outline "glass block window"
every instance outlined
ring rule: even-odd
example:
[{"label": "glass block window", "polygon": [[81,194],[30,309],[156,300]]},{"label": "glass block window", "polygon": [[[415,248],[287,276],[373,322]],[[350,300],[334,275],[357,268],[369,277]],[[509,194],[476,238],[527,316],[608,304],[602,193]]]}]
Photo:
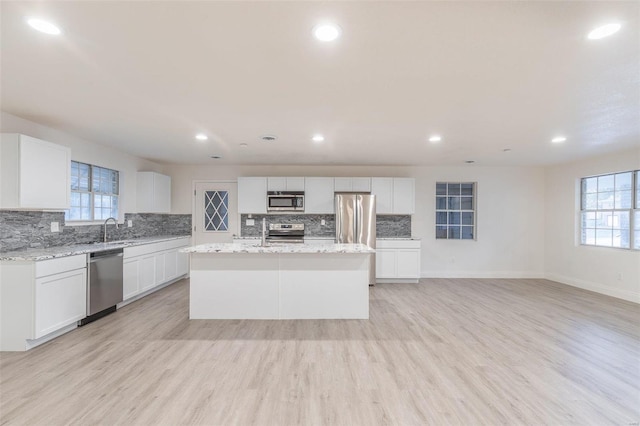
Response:
[{"label": "glass block window", "polygon": [[229,201],[228,191],[205,191],[204,194],[204,227],[205,231],[220,232],[228,231],[228,199]]},{"label": "glass block window", "polygon": [[436,182],[436,239],[453,239],[474,240],[476,233],[475,202],[476,188],[476,183],[460,183]]},{"label": "glass block window", "polygon": [[591,245],[608,247],[631,248],[631,231],[632,210],[634,206],[637,190],[634,186],[634,180],[637,180],[637,173],[631,172],[618,173],[585,178],[581,179],[581,244],[586,245]]},{"label": "glass block window", "polygon": [[65,221],[85,221],[104,220],[110,217],[118,218],[119,176],[118,171],[83,163],[71,161],[71,198],[70,209],[65,212]]}]

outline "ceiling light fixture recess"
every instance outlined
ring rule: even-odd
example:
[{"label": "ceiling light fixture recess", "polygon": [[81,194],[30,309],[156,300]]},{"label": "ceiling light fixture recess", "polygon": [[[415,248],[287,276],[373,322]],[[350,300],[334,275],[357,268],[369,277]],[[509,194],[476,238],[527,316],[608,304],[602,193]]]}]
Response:
[{"label": "ceiling light fixture recess", "polygon": [[200,133],[196,135],[195,138],[200,141],[204,141],[208,140],[208,136],[202,133]]},{"label": "ceiling light fixture recess", "polygon": [[340,27],[334,24],[321,24],[314,27],[313,32],[314,37],[319,40],[324,42],[328,42],[336,40],[341,34],[341,30]]},{"label": "ceiling light fixture recess", "polygon": [[313,134],[312,140],[317,143],[322,142],[325,140],[324,136],[320,134],[315,134],[314,136]]},{"label": "ceiling light fixture recess", "polygon": [[27,18],[27,22],[30,26],[38,31],[51,35],[57,35],[61,34],[61,29],[54,24],[48,21],[42,19],[36,18]]},{"label": "ceiling light fixture recess", "polygon": [[465,163],[470,164],[472,164],[476,162],[473,160],[465,160]]},{"label": "ceiling light fixture recess", "polygon": [[265,135],[261,137],[262,140],[267,141],[273,141],[277,139],[278,138],[274,135]]},{"label": "ceiling light fixture recess", "polygon": [[618,23],[609,23],[611,24],[604,25],[594,29],[588,34],[587,38],[591,40],[595,40],[604,38],[613,34],[620,30],[622,24]]},{"label": "ceiling light fixture recess", "polygon": [[561,136],[557,136],[559,137],[555,137],[550,141],[553,143],[562,143],[566,141],[567,139],[568,138]]},{"label": "ceiling light fixture recess", "polygon": [[442,137],[439,135],[434,135],[429,138],[429,142],[433,143],[437,143],[442,141]]},{"label": "ceiling light fixture recess", "polygon": [[241,143],[238,145],[242,148],[248,148],[248,144],[246,143]]},{"label": "ceiling light fixture recess", "polygon": [[210,157],[210,158],[215,159],[220,159],[223,157],[219,155],[213,155],[211,156]]}]

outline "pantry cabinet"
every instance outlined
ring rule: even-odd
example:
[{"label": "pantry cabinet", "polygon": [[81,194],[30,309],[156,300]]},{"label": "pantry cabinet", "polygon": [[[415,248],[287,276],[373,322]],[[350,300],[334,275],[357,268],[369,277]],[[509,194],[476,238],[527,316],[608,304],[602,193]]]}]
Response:
[{"label": "pantry cabinet", "polygon": [[24,135],[4,133],[0,135],[0,208],[7,209],[22,209],[61,210],[68,209],[70,205],[70,178],[71,150],[67,147]]}]

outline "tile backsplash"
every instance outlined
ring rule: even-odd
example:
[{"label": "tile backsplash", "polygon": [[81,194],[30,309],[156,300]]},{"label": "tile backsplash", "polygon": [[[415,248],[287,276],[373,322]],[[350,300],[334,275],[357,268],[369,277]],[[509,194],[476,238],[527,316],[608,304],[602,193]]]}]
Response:
[{"label": "tile backsplash", "polygon": [[[331,238],[335,237],[335,214],[284,214],[270,215],[252,214],[251,217],[254,221],[254,226],[247,226],[246,222],[249,218],[249,214],[241,214],[241,236],[246,237],[258,237],[261,235],[262,223],[262,219],[266,217],[267,227],[269,223],[301,223],[305,224],[305,236],[310,237],[324,237]],[[377,215],[376,220],[376,233],[378,238],[411,238],[411,215]],[[325,225],[321,225],[321,220],[325,220]]]},{"label": "tile backsplash", "polygon": [[[18,211],[0,210],[0,252],[4,252],[32,248],[43,248],[79,244],[84,244],[102,241],[104,228],[102,224],[73,226],[65,225],[64,212]],[[166,235],[191,235],[191,214],[178,215],[170,214],[140,213],[125,213],[125,225],[116,229],[111,221],[107,226],[108,240],[130,239]],[[59,222],[60,232],[51,232],[51,222]],[[127,228],[126,224],[128,220],[132,221],[132,228]]]}]

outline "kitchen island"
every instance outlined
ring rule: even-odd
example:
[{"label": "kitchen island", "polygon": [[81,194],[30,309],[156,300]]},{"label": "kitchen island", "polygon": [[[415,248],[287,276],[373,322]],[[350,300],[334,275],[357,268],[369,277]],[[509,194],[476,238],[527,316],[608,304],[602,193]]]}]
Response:
[{"label": "kitchen island", "polygon": [[258,244],[205,244],[182,249],[191,256],[190,283],[190,319],[369,319],[369,293],[368,280],[370,256],[376,252],[367,246],[360,244],[278,244],[264,247]]}]

